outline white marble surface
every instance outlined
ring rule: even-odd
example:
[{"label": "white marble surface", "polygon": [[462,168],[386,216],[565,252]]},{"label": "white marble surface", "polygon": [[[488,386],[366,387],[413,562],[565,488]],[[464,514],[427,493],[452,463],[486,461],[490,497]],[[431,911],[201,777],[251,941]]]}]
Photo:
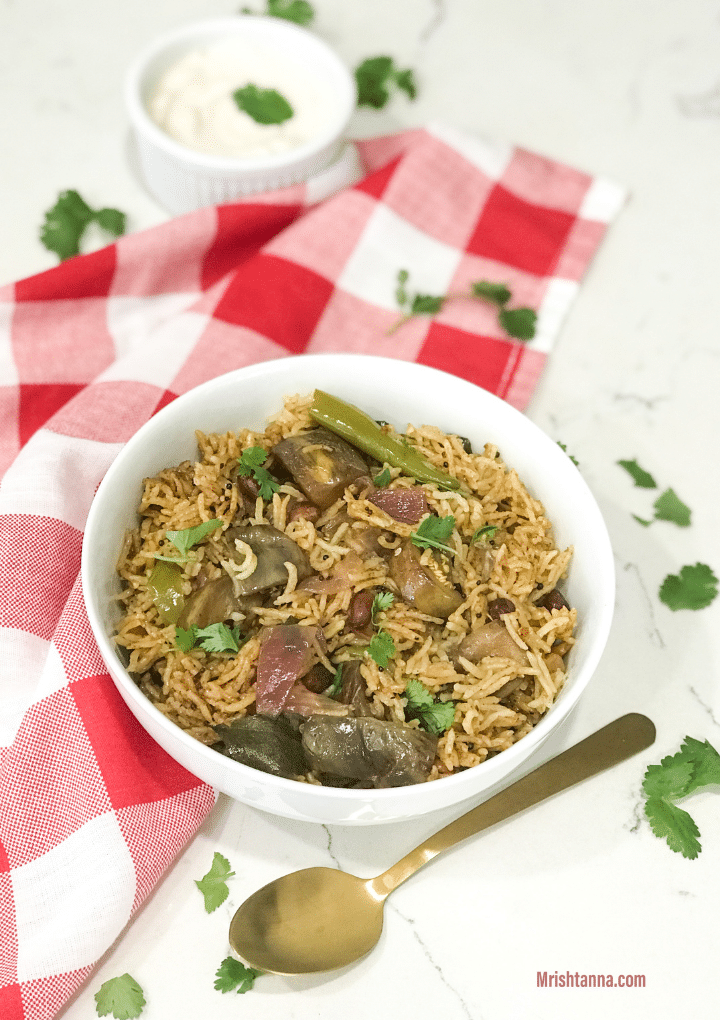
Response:
[{"label": "white marble surface", "polygon": [[[385,50],[418,71],[421,93],[415,104],[400,96],[385,111],[357,113],[354,134],[384,133],[438,118],[486,135],[503,137],[626,184],[631,195],[588,274],[528,414],[575,455],[606,516],[616,555],[618,590],[616,618],[606,654],[580,707],[544,758],[626,711],[644,711],[659,727],[653,750],[467,843],[434,863],[392,895],[379,949],[356,966],[329,976],[299,979],[265,976],[240,1000],[213,990],[214,973],[227,951],[227,925],[234,909],[254,888],[287,871],[320,863],[368,876],[383,870],[448,818],[373,829],[325,828],[273,818],[223,800],[63,1015],[65,1020],[95,1017],[94,993],[105,979],[128,971],[142,984],[148,1001],[142,1019],[229,1018],[412,1016],[418,1020],[556,1020],[711,1016],[718,1001],[715,933],[720,909],[720,805],[717,790],[696,795],[689,807],[702,833],[703,851],[695,861],[686,861],[653,836],[642,815],[640,786],[646,764],[676,750],[686,733],[720,746],[720,599],[704,611],[671,613],[656,596],[664,575],[700,559],[720,574],[717,453],[720,430],[720,288],[717,283],[720,211],[720,3],[709,0],[604,0],[434,0],[315,0],[317,29],[351,65]],[[132,231],[163,221],[165,214],[144,192],[127,161],[121,89],[124,67],[160,31],[194,17],[233,13],[240,3],[176,0],[173,5],[103,0],[37,4],[0,0],[0,285],[56,264],[36,238],[45,211],[63,188],[77,188],[90,203],[125,209]],[[694,511],[691,528],[660,522],[642,529],[631,514],[648,515],[655,494],[634,487],[615,461],[635,457],[665,487],[671,486]],[[646,988],[602,990],[537,988],[536,974],[542,972],[645,975]],[[207,916],[193,881],[208,869],[215,849],[227,856],[237,874],[225,905]]]}]

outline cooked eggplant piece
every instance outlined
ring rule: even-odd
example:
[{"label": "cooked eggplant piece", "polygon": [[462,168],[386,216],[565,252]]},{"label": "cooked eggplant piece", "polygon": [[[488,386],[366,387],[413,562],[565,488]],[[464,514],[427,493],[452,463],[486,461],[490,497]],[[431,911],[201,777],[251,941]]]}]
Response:
[{"label": "cooked eggplant piece", "polygon": [[410,541],[405,541],[401,547],[400,552],[390,559],[389,566],[390,575],[397,585],[403,599],[415,607],[421,612],[429,615],[446,619],[462,604],[462,598],[449,581],[442,582],[435,574],[421,563],[421,551]]},{"label": "cooked eggplant piece", "polygon": [[485,656],[497,656],[511,659],[522,665],[528,665],[528,660],[526,652],[516,644],[502,622],[493,621],[475,628],[461,641],[455,650],[455,657],[463,657],[474,663],[479,663]]},{"label": "cooked eggplant piece", "polygon": [[310,501],[322,510],[328,509],[343,493],[346,487],[361,476],[367,474],[367,465],[357,450],[338,436],[323,428],[317,428],[305,433],[288,437],[276,445],[272,450],[273,456],[288,472]]},{"label": "cooked eggplant piece", "polygon": [[263,603],[260,595],[235,596],[233,580],[226,572],[219,577],[206,582],[186,599],[182,612],[177,622],[179,626],[186,629],[195,624],[201,629],[216,623],[221,623],[232,617],[233,613],[240,612],[246,614]]},{"label": "cooked eggplant piece", "polygon": [[426,781],[431,769],[437,749],[437,739],[423,730],[370,717],[352,718],[335,718],[327,716],[313,716],[302,726],[302,744],[310,767],[324,774],[359,781],[370,781],[375,788],[410,785]]},{"label": "cooked eggplant piece", "polygon": [[349,706],[356,717],[372,716],[372,711],[366,693],[366,685],[361,673],[361,665],[359,661],[353,660],[342,663],[341,685],[339,701],[344,704]]},{"label": "cooked eggplant piece", "polygon": [[236,562],[237,552],[235,540],[246,543],[257,557],[257,566],[249,577],[242,579],[232,576],[232,565],[228,572],[232,578],[235,596],[245,596],[268,590],[273,587],[286,584],[288,577],[287,569],[284,564],[289,561],[296,566],[299,581],[309,577],[313,571],[306,553],[290,538],[270,525],[249,525],[244,527],[233,527],[226,532],[224,539],[227,555],[225,559],[231,563]]},{"label": "cooked eggplant piece", "polygon": [[213,727],[221,742],[221,746],[216,745],[217,750],[243,764],[276,776],[292,778],[303,774],[307,769],[299,727],[300,719],[288,712],[273,718],[262,715],[251,715],[235,720],[229,725],[217,725]]}]

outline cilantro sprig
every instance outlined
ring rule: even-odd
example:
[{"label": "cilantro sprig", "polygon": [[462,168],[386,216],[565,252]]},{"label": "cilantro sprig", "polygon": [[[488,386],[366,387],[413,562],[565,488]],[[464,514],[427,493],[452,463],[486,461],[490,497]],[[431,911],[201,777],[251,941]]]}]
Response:
[{"label": "cilantro sprig", "polygon": [[684,609],[697,610],[705,608],[711,604],[718,595],[718,579],[708,565],[701,563],[683,566],[677,575],[670,574],[666,576],[660,587],[659,596],[662,602],[674,611]]},{"label": "cilantro sprig", "polygon": [[418,718],[424,728],[434,735],[439,736],[453,725],[455,714],[455,705],[453,701],[443,702],[434,700],[428,688],[419,680],[412,678],[407,681],[404,696],[407,702],[406,707],[411,716]]},{"label": "cilantro sprig", "polygon": [[214,985],[216,990],[225,993],[235,990],[238,994],[242,994],[252,989],[256,978],[262,975],[262,971],[249,967],[232,957],[227,957],[222,962],[216,973],[216,978]]},{"label": "cilantro sprig", "polygon": [[97,1014],[102,1017],[110,1014],[118,1020],[132,1020],[139,1017],[146,1003],[142,988],[128,972],[118,977],[112,978],[102,984],[95,996]]},{"label": "cilantro sprig", "polygon": [[227,898],[229,894],[228,879],[235,876],[227,859],[218,852],[215,852],[210,870],[199,880],[195,880],[195,884],[203,895],[205,910],[210,913],[217,909]]},{"label": "cilantro sprig", "polygon": [[366,106],[376,109],[381,109],[388,103],[392,89],[403,90],[412,101],[417,97],[417,86],[413,69],[399,69],[391,56],[382,55],[365,59],[354,70],[357,88],[357,106]]},{"label": "cilantro sprig", "polygon": [[264,501],[270,501],[274,493],[278,491],[280,487],[278,483],[263,466],[267,459],[267,453],[262,447],[256,446],[245,450],[238,460],[238,473],[244,476],[252,476],[259,486],[259,494]]},{"label": "cilantro sprig", "polygon": [[210,653],[232,652],[236,654],[246,639],[237,626],[230,628],[224,623],[213,623],[204,628],[199,628],[195,623],[186,629],[176,626],[175,630],[177,646],[184,652],[188,652],[198,644],[204,650]]},{"label": "cilantro sprig", "polygon": [[47,249],[56,253],[61,262],[79,254],[82,237],[91,223],[95,223],[105,232],[115,238],[125,233],[126,227],[126,217],[124,213],[113,208],[92,209],[76,190],[70,188],[59,195],[56,204],[45,213],[45,218],[40,233],[40,240]]},{"label": "cilantro sprig", "polygon": [[392,479],[391,473],[388,467],[385,467],[378,475],[373,478],[374,485],[378,488],[382,488],[387,487]]},{"label": "cilantro sprig", "polygon": [[285,97],[276,90],[263,88],[253,83],[248,84],[232,92],[232,97],[240,110],[246,113],[257,123],[264,125],[277,125],[285,122],[293,117],[294,111],[291,105]]},{"label": "cilantro sprig", "polygon": [[398,271],[395,295],[399,307],[404,310],[403,314],[387,332],[389,335],[414,316],[421,314],[436,314],[442,310],[446,303],[453,298],[475,298],[489,302],[497,308],[499,324],[507,335],[522,341],[529,341],[536,335],[537,313],[529,307],[514,308],[507,307],[513,295],[506,285],[485,280],[472,282],[469,293],[438,295],[418,293],[411,294],[406,287],[409,280],[409,273],[405,268]]},{"label": "cilantro sprig", "polygon": [[[266,10],[260,13],[290,21],[302,26],[307,26],[313,21],[315,14],[314,7],[306,0],[267,0]],[[254,13],[249,7],[243,7],[240,13],[249,14]]]},{"label": "cilantro sprig", "polygon": [[455,527],[455,519],[452,514],[442,518],[430,515],[421,522],[416,531],[411,532],[410,537],[413,544],[420,548],[436,548],[455,556],[456,550],[446,544]]},{"label": "cilantro sprig", "polygon": [[158,554],[153,555],[155,559],[169,562],[182,563],[188,562],[193,556],[190,551],[192,547],[200,543],[210,533],[225,523],[222,519],[211,519],[193,527],[177,531],[173,530],[166,531],[166,538],[179,550],[180,556],[170,556]]},{"label": "cilantro sprig", "polygon": [[720,784],[720,754],[707,740],[701,741],[686,735],[679,752],[674,755],[663,758],[659,764],[650,765],[646,771],[643,783],[643,791],[646,797],[645,812],[655,835],[666,840],[671,849],[689,859],[695,859],[701,850],[699,829],[690,814],[673,803],[707,786]]}]

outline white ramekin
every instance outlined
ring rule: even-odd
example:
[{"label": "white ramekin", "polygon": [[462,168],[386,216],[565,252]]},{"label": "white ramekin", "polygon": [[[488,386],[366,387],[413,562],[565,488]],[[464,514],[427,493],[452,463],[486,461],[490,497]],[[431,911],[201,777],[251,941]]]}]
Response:
[{"label": "white ramekin", "polygon": [[[239,15],[193,23],[177,28],[158,39],[143,52],[128,71],[125,84],[125,101],[133,131],[140,171],[148,190],[167,211],[176,216],[204,206],[226,202],[245,195],[278,189],[302,183],[331,165],[338,157],[344,146],[344,133],[356,104],[356,89],[353,75],[331,48],[316,35],[285,20],[273,17]],[[162,73],[173,63],[194,48],[229,38],[233,35],[289,56],[310,68],[314,79],[324,77],[338,101],[333,119],[326,124],[324,131],[305,144],[287,152],[244,159],[218,157],[197,152],[172,139],[150,117],[146,104]]]}]

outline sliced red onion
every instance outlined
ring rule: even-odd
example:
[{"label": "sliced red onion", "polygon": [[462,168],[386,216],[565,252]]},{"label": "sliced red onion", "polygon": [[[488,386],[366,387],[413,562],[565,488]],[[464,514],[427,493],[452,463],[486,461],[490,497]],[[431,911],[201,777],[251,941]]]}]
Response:
[{"label": "sliced red onion", "polygon": [[313,663],[314,651],[323,635],[320,627],[303,627],[296,624],[285,624],[271,628],[261,647],[258,659],[255,687],[257,712],[273,715],[284,709],[289,695],[297,680],[307,672]]}]

